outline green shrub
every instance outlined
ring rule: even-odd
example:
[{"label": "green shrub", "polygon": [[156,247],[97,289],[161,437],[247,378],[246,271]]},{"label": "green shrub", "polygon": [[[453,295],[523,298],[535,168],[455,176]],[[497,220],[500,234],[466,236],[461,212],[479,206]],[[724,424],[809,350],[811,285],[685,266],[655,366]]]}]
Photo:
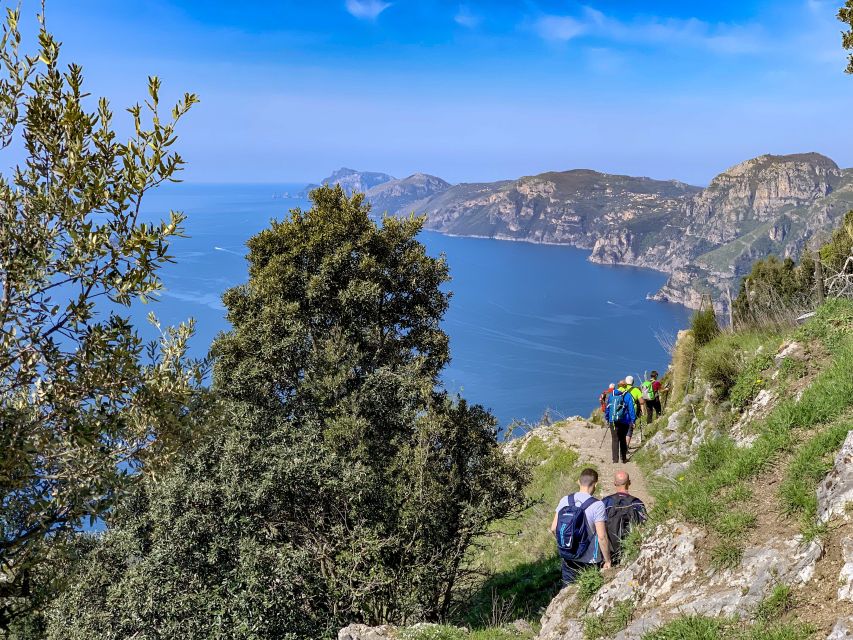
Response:
[{"label": "green shrub", "polygon": [[699,353],[699,369],[703,377],[713,388],[718,398],[726,398],[734,386],[743,368],[743,362],[741,354],[730,341],[714,341],[704,346]]},{"label": "green shrub", "polygon": [[797,265],[791,258],[780,259],[772,255],[753,264],[750,273],[744,277],[737,297],[733,302],[733,318],[736,327],[741,328],[745,326],[765,326],[775,324],[789,324],[800,312],[811,304],[814,286],[814,262],[810,255],[805,254],[801,265]]},{"label": "green shrub", "polygon": [[585,606],[604,584],[604,579],[600,571],[597,567],[590,567],[584,569],[579,572],[576,582],[578,589],[578,597],[581,603]]},{"label": "green shrub", "polygon": [[694,313],[691,320],[691,331],[697,347],[701,347],[709,343],[720,334],[720,329],[713,307],[709,304]]}]

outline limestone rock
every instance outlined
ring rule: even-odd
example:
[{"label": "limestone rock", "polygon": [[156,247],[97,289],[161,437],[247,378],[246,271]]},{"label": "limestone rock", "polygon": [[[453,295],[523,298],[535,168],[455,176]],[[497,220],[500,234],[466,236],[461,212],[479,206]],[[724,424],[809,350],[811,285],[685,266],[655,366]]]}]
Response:
[{"label": "limestone rock", "polygon": [[757,438],[759,434],[752,432],[751,434],[748,430],[749,425],[765,417],[775,403],[777,399],[776,393],[767,389],[761,389],[732,428],[730,434],[735,443],[739,447],[746,447],[751,445]]},{"label": "limestone rock", "polygon": [[752,609],[766,597],[774,585],[780,583],[790,585],[804,584],[810,581],[814,574],[816,564],[824,550],[816,540],[806,544],[800,535],[791,539],[773,538],[763,545],[745,550],[742,561],[737,567],[708,575],[707,580],[674,593],[665,601],[667,607],[688,613],[710,616],[729,616]]},{"label": "limestone rock", "polygon": [[835,517],[842,517],[846,520],[850,519],[847,509],[847,505],[853,503],[853,431],[849,431],[844,443],[836,456],[834,467],[817,489],[818,509],[818,517],[821,522],[826,522]]},{"label": "limestone rock", "polygon": [[785,359],[804,360],[806,356],[806,352],[805,348],[802,344],[794,341],[784,343],[774,358],[775,362],[778,367]]},{"label": "limestone rock", "polygon": [[827,636],[826,640],[842,640],[850,638],[853,638],[853,617],[846,617],[844,618],[839,618],[829,635]]},{"label": "limestone rock", "polygon": [[522,619],[518,619],[513,622],[511,626],[518,633],[524,635],[532,635],[534,631],[533,626],[526,620]]},{"label": "limestone rock", "polygon": [[536,640],[558,640],[578,638],[583,637],[583,625],[574,617],[579,607],[576,585],[571,585],[562,589],[549,604],[541,620],[541,628]]},{"label": "limestone rock", "polygon": [[839,586],[837,594],[839,600],[853,601],[853,538],[847,537],[842,542],[842,550],[844,563],[839,574]]},{"label": "limestone rock", "polygon": [[622,601],[632,600],[637,607],[644,607],[670,594],[677,585],[687,576],[697,571],[696,552],[696,542],[705,535],[697,528],[672,521],[655,527],[652,533],[644,539],[639,555],[634,561],[622,567],[613,579],[602,587],[589,603],[589,611],[600,614]]},{"label": "limestone rock", "polygon": [[395,627],[387,625],[372,627],[362,624],[352,624],[340,630],[337,635],[338,640],[395,640],[397,636]]},{"label": "limestone rock", "polygon": [[615,635],[613,640],[642,640],[644,636],[663,624],[659,611],[654,610],[650,613],[632,621],[626,628]]}]

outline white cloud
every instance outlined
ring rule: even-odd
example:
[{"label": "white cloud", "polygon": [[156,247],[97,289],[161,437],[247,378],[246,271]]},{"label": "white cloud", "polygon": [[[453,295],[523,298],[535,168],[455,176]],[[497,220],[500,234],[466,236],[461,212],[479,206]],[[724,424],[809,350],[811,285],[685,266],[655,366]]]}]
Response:
[{"label": "white cloud", "polygon": [[538,18],[534,24],[537,33],[545,40],[566,41],[584,35],[596,37],[615,42],[638,44],[664,45],[694,48],[703,48],[714,52],[732,54],[757,52],[768,48],[764,34],[758,26],[707,22],[695,18],[683,19],[654,17],[640,20],[626,21],[611,17],[591,7],[584,7],[579,16],[545,15]]},{"label": "white cloud", "polygon": [[469,28],[476,28],[481,22],[481,17],[471,12],[470,8],[466,5],[462,3],[459,7],[454,19],[455,22],[460,25]]},{"label": "white cloud", "polygon": [[587,29],[587,25],[572,16],[544,15],[536,20],[533,26],[538,35],[546,40],[553,41],[566,42],[583,34]]},{"label": "white cloud", "polygon": [[356,18],[368,20],[374,20],[384,11],[391,6],[391,3],[384,2],[381,0],[346,0],[345,5],[347,11]]}]

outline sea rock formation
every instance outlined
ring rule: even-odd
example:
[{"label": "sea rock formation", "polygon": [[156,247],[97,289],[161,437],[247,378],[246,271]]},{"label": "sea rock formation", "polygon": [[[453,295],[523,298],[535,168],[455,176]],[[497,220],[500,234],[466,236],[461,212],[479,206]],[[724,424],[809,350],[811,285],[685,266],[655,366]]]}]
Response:
[{"label": "sea rock formation", "polygon": [[379,172],[373,172],[359,171],[342,167],[325,178],[318,184],[311,184],[305,187],[301,196],[306,197],[309,191],[321,185],[329,185],[331,186],[340,185],[347,195],[351,195],[356,192],[365,192],[381,184],[395,180],[394,176]]},{"label": "sea rock formation", "polygon": [[717,175],[705,189],[680,182],[602,173],[583,169],[549,173],[488,183],[464,183],[451,186],[439,178],[419,173],[399,181],[384,174],[367,174],[341,169],[326,180],[366,191],[376,211],[400,215],[427,214],[427,228],[450,234],[564,244],[591,250],[591,262],[649,267],[670,274],[668,281],[652,298],[698,308],[705,293],[710,294],[722,309],[737,292],[740,279],[755,260],[773,254],[797,259],[814,236],[824,237],[853,206],[853,170],[841,170],[832,160],[815,152],[781,156],[765,155],[740,163]]},{"label": "sea rock formation", "polygon": [[403,179],[396,179],[384,182],[367,190],[365,194],[371,204],[374,213],[394,212],[402,214],[408,208],[411,212],[416,210],[418,202],[447,190],[451,185],[442,179],[435,176],[422,173],[416,173]]}]

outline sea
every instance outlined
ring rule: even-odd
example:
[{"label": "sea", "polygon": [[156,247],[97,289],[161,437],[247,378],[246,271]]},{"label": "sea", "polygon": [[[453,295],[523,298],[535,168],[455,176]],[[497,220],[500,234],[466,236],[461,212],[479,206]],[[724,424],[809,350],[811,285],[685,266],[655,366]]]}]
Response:
[{"label": "sea", "polygon": [[[639,379],[653,369],[665,371],[670,358],[662,345],[689,322],[689,311],[682,306],[646,300],[665,282],[665,275],[648,269],[596,265],[587,260],[588,252],[570,247],[444,235],[424,230],[419,238],[431,256],[446,255],[452,279],[446,288],[453,294],[442,326],[450,338],[451,362],[442,375],[442,384],[451,392],[491,410],[505,434],[516,433],[543,420],[590,414],[602,389],[629,374]],[[293,207],[309,208],[310,203],[298,195],[304,184],[198,184],[180,183],[163,186],[145,196],[142,212],[147,220],[160,220],[173,210],[186,213],[186,237],[174,240],[170,252],[176,260],[161,271],[164,288],[157,302],[134,306],[132,313],[140,324],[151,310],[164,326],[193,318],[197,331],[191,344],[192,356],[205,357],[214,336],[229,329],[220,297],[226,289],[247,281],[246,241],[275,220],[285,219]]]}]

